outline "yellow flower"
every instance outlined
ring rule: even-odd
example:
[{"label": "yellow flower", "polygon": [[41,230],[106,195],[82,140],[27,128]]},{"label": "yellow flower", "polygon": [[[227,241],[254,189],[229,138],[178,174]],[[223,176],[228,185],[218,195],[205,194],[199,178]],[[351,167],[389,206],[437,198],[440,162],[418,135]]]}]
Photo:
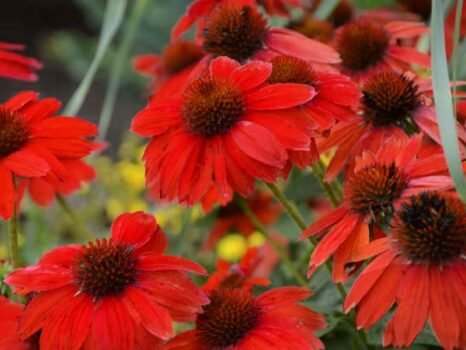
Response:
[{"label": "yellow flower", "polygon": [[255,231],[248,239],[249,246],[252,247],[258,247],[263,246],[266,241],[266,237],[265,239],[264,235],[257,231]]},{"label": "yellow flower", "polygon": [[136,164],[126,160],[123,160],[117,164],[117,168],[123,180],[128,185],[129,189],[135,192],[139,192],[144,190],[145,186],[145,182],[144,167],[142,164]]},{"label": "yellow flower", "polygon": [[248,243],[246,239],[242,235],[238,234],[229,234],[221,239],[218,243],[216,248],[217,254],[219,257],[230,262],[235,262],[241,259],[244,254],[248,248]]}]

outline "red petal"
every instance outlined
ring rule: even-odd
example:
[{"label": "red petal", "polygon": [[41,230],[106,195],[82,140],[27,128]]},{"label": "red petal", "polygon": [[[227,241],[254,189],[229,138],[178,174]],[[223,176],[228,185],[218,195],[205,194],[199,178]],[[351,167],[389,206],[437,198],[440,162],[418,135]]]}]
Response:
[{"label": "red petal", "polygon": [[397,301],[398,305],[391,322],[393,325],[391,337],[393,336],[391,343],[396,346],[405,347],[409,346],[424,327],[427,320],[429,309],[429,287],[431,284],[429,281],[429,267],[423,264],[412,264],[407,268],[405,276],[400,281],[400,286],[397,295]]},{"label": "red petal", "polygon": [[131,213],[127,213],[123,214],[116,218],[112,226],[111,233],[112,239],[121,242],[127,243],[133,246],[137,249],[145,245],[153,236],[158,227],[155,219],[152,215],[141,212]]},{"label": "red petal", "polygon": [[163,255],[144,255],[139,258],[139,261],[136,267],[138,270],[149,271],[162,271],[173,270],[196,273],[202,275],[206,275],[207,271],[201,266],[187,259],[185,259],[180,257]]},{"label": "red petal", "polygon": [[279,287],[271,290],[260,295],[256,300],[259,304],[265,307],[269,307],[278,305],[282,304],[289,305],[297,302],[302,301],[310,297],[312,293],[309,289],[305,288],[297,287]]},{"label": "red petal", "polygon": [[3,104],[4,107],[13,111],[19,110],[20,109],[24,106],[33,101],[37,101],[38,99],[38,93],[31,91],[25,91],[16,95]]},{"label": "red petal", "polygon": [[247,155],[265,164],[280,168],[284,166],[287,158],[287,154],[285,150],[278,142],[274,135],[267,129],[259,125],[245,121],[240,121],[231,132],[232,138],[240,149]]},{"label": "red petal", "polygon": [[234,72],[240,67],[240,63],[234,60],[224,56],[222,56],[212,60],[210,67],[210,74],[213,76],[223,77],[228,78],[232,76],[233,72]]},{"label": "red petal", "polygon": [[0,192],[0,216],[5,220],[9,220],[13,215],[13,211],[15,203],[15,193],[13,181],[13,176],[10,170],[0,161],[0,183],[2,188]]},{"label": "red petal", "polygon": [[181,119],[181,112],[177,103],[177,101],[173,101],[173,103],[169,104],[157,103],[146,108],[137,114],[134,118],[131,125],[131,130],[141,136],[148,137],[159,135],[167,131],[172,126],[176,125]]},{"label": "red petal", "polygon": [[93,331],[95,335],[98,350],[132,350],[134,346],[134,331],[135,323],[130,316],[122,299],[117,297],[105,297],[100,299],[96,305],[96,309],[93,324]]},{"label": "red petal", "polygon": [[338,208],[327,214],[323,217],[314,222],[311,226],[301,233],[299,239],[301,240],[306,238],[310,236],[321,232],[332,226],[339,221],[348,214],[349,210],[344,204]]},{"label": "red petal", "polygon": [[31,292],[53,290],[65,286],[73,281],[73,277],[70,270],[56,265],[43,266],[35,265],[24,268],[21,268],[14,271],[5,278],[5,282],[11,286],[15,287],[16,293],[23,295],[29,294]]},{"label": "red petal", "polygon": [[69,117],[54,117],[52,118],[48,118],[36,124],[31,128],[31,132],[35,137],[54,138],[88,137],[95,136],[98,134],[97,126],[90,122],[76,117],[73,118]]},{"label": "red petal", "polygon": [[66,245],[58,247],[49,251],[42,256],[39,261],[39,265],[58,265],[65,268],[69,268],[76,263],[76,258],[78,254],[82,251],[82,246],[77,244],[71,245]]},{"label": "red petal", "polygon": [[59,110],[61,106],[61,102],[54,98],[44,98],[46,99],[39,100],[34,103],[31,103],[24,106],[21,111],[25,115],[25,119],[30,123],[34,123],[40,121],[44,119],[52,116]]},{"label": "red petal", "polygon": [[127,306],[133,309],[131,313],[133,318],[138,317],[135,321],[140,321],[149,332],[156,336],[166,340],[174,334],[171,322],[171,318],[167,311],[149,298],[147,294],[137,288],[132,287],[128,287],[125,292],[125,296],[128,300]]},{"label": "red petal", "polygon": [[367,330],[389,311],[395,300],[397,290],[399,286],[399,282],[404,270],[404,265],[394,263],[390,265],[385,269],[380,277],[371,288],[370,292],[365,296],[359,304],[357,310],[357,328],[362,327]]},{"label": "red petal", "polygon": [[17,175],[24,177],[40,177],[46,175],[50,171],[50,167],[45,160],[37,156],[35,153],[30,151],[26,148],[15,152],[11,154],[5,158],[4,163],[9,169]]},{"label": "red petal", "polygon": [[328,64],[336,64],[342,61],[341,60],[337,52],[330,47],[316,40],[310,39],[296,32],[283,28],[271,28],[265,40],[266,45],[271,49],[280,53],[297,57],[307,61]]},{"label": "red petal", "polygon": [[[429,270],[430,274],[430,315],[432,328],[444,348],[449,349],[458,348],[460,332],[460,320],[459,315],[463,310],[456,304],[457,296],[451,281],[445,271],[436,266],[432,266]],[[426,294],[428,299],[428,291]],[[424,303],[428,303],[428,300]]]},{"label": "red petal", "polygon": [[353,234],[353,230],[356,226],[360,220],[358,215],[349,215],[344,218],[321,240],[311,256],[311,260],[310,264],[313,265],[319,266],[327,260],[343,243],[349,236],[349,235]]},{"label": "red petal", "polygon": [[312,99],[316,94],[316,93],[313,87],[305,85],[289,83],[280,83],[278,84],[269,85],[255,91],[247,93],[245,97],[246,101],[247,109],[256,110],[276,110],[285,109],[301,105]]},{"label": "red petal", "polygon": [[348,294],[344,304],[344,309],[345,313],[358,304],[367,294],[386,269],[392,262],[396,256],[396,252],[389,250],[374,259],[363,271],[358,277],[351,288]]},{"label": "red petal", "polygon": [[265,82],[270,76],[272,71],[272,67],[271,63],[264,62],[260,61],[254,61],[245,65],[234,71],[231,77],[232,81],[237,85],[243,90],[248,90],[256,87]]},{"label": "red petal", "polygon": [[422,53],[413,48],[409,47],[390,46],[387,52],[387,56],[388,55],[402,61],[410,64],[417,65],[423,68],[430,68],[431,64],[430,55]]}]

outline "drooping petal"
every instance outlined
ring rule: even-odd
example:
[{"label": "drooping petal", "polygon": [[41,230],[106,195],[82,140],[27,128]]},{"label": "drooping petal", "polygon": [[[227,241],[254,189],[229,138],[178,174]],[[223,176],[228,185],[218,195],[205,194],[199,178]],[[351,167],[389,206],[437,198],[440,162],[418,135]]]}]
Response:
[{"label": "drooping petal", "polygon": [[285,109],[297,106],[302,105],[312,99],[317,94],[314,88],[306,85],[289,83],[279,83],[277,84],[269,85],[249,93],[245,97],[246,105],[248,109],[255,110],[274,110]]},{"label": "drooping petal", "polygon": [[172,270],[188,272],[197,273],[197,274],[206,275],[207,271],[203,267],[198,264],[186,259],[180,257],[164,255],[147,255],[147,254],[140,257],[136,268],[139,270],[148,271],[163,271]]},{"label": "drooping petal", "polygon": [[46,161],[27,149],[23,149],[15,152],[11,154],[4,160],[3,164],[9,168],[13,172],[18,176],[27,177],[38,177],[45,176],[50,170],[50,168]]},{"label": "drooping petal", "polygon": [[145,245],[152,237],[152,236],[157,229],[157,224],[155,218],[151,215],[141,212],[131,213],[127,213],[120,215],[114,222],[112,226],[112,239],[121,242],[127,243],[133,246],[137,249]]},{"label": "drooping petal", "polygon": [[15,194],[13,181],[13,177],[11,172],[0,160],[0,183],[2,184],[2,188],[0,192],[0,216],[5,220],[9,220],[13,215],[15,199]]}]

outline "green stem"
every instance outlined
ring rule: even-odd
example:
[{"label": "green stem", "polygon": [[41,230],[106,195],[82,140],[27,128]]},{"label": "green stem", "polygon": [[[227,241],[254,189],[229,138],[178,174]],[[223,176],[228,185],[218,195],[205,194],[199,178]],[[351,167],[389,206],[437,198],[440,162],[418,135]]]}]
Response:
[{"label": "green stem", "polygon": [[[281,190],[274,184],[266,183],[267,186],[281,204],[298,227],[303,231],[307,228],[307,226],[304,220],[299,212],[296,208],[294,204],[288,200]],[[339,282],[336,286],[343,300],[346,298],[346,292],[344,286]],[[313,246],[314,250],[318,243],[316,238],[311,236],[309,239]],[[330,274],[332,273],[332,266],[330,262],[326,260],[325,265]]]},{"label": "green stem", "polygon": [[10,257],[13,268],[17,268],[20,267],[20,263],[18,245],[18,221],[16,208],[16,204],[15,202],[14,207],[13,215],[10,221],[9,234]]},{"label": "green stem", "polygon": [[317,164],[312,165],[312,170],[314,175],[318,181],[321,187],[330,201],[333,207],[338,207],[339,203],[339,200],[336,193],[335,192],[333,187],[328,183],[324,181],[324,176],[325,172],[321,170],[323,169],[322,168],[319,163],[315,163]]},{"label": "green stem", "polygon": [[123,36],[121,43],[116,53],[110,72],[110,78],[108,82],[107,89],[103,104],[99,121],[99,140],[105,140],[111,121],[115,103],[117,97],[121,79],[125,66],[134,36],[147,6],[149,4],[149,0],[138,0],[134,5],[129,16],[128,24]]},{"label": "green stem", "polygon": [[281,259],[289,271],[300,285],[307,288],[308,284],[306,280],[295,267],[287,254],[282,247],[267,231],[265,227],[256,216],[251,209],[248,204],[243,198],[239,196],[235,198],[237,203],[256,228],[256,230],[263,234],[270,243]]},{"label": "green stem", "polygon": [[94,235],[90,232],[84,224],[74,212],[68,204],[63,196],[59,194],[57,194],[56,199],[57,197],[57,201],[64,212],[68,215],[71,220],[76,226],[81,234],[83,235],[85,239],[94,239]]}]

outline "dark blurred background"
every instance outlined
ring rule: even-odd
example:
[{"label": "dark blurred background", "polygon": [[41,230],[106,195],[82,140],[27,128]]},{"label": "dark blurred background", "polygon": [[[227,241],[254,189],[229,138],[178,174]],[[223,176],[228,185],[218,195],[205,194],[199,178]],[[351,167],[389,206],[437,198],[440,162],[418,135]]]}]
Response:
[{"label": "dark blurred background", "polygon": [[[32,90],[39,91],[42,97],[55,96],[65,105],[83,77],[94,55],[103,17],[106,1],[99,0],[3,0],[0,15],[0,41],[26,44],[26,55],[36,58],[43,62],[44,67],[39,73],[39,81],[35,83],[18,82],[0,78],[0,96],[2,102],[22,90]],[[149,80],[140,76],[131,69],[131,58],[141,53],[159,53],[169,39],[170,29],[185,9],[190,0],[151,0],[144,14],[133,42],[131,51],[127,61],[111,125],[107,139],[115,146],[119,144],[122,135],[128,131],[130,122],[135,113],[145,105],[145,88]],[[112,54],[121,42],[121,35],[125,29],[130,11],[136,0],[129,0],[123,24],[114,40],[101,66],[87,98],[78,116],[95,122],[99,119],[112,59]],[[112,152],[116,147],[111,147],[108,152]]]}]

